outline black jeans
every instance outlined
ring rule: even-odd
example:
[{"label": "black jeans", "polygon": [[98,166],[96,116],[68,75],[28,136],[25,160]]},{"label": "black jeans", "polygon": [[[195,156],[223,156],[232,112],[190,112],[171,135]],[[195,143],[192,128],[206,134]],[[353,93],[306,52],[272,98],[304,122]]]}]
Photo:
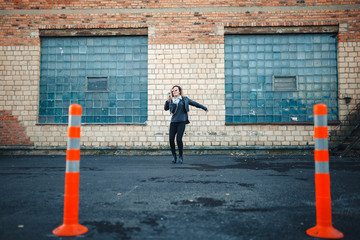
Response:
[{"label": "black jeans", "polygon": [[176,140],[179,151],[179,155],[182,156],[183,156],[183,145],[182,138],[184,134],[185,130],[186,123],[184,122],[172,122],[170,125],[169,140],[172,154],[174,155],[176,154],[175,147],[175,143],[174,139],[176,134]]}]

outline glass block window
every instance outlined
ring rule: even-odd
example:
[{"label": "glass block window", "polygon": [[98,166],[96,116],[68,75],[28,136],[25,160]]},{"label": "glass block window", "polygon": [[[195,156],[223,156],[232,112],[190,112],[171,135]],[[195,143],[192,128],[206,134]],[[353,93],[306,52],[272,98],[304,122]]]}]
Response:
[{"label": "glass block window", "polygon": [[313,121],[313,106],[318,103],[325,103],[328,107],[328,121],[338,120],[338,105],[337,101],[338,93],[336,36],[329,34],[285,34],[281,35],[225,35],[225,63],[226,123],[259,123],[274,122]]},{"label": "glass block window", "polygon": [[74,103],[80,104],[83,108],[82,122],[92,124],[112,124],[116,123],[133,124],[144,124],[147,119],[147,75],[148,43],[147,36],[120,36],[116,37],[81,37],[41,38],[41,67],[40,84],[39,123],[54,124],[68,123],[68,107]]}]

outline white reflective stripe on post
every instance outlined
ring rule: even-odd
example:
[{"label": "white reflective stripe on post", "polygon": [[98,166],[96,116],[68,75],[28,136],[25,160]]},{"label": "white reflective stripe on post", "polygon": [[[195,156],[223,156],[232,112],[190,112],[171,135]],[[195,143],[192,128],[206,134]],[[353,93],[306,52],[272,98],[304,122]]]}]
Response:
[{"label": "white reflective stripe on post", "polygon": [[327,115],[315,115],[314,118],[314,124],[315,128],[317,126],[322,126],[327,127]]},{"label": "white reflective stripe on post", "polygon": [[74,150],[80,149],[80,138],[68,138],[68,142],[67,149],[76,149]]},{"label": "white reflective stripe on post", "polygon": [[317,138],[313,139],[315,140],[315,150],[328,150],[328,139],[326,138]]},{"label": "white reflective stripe on post", "polygon": [[329,173],[329,162],[315,161],[315,173]]},{"label": "white reflective stripe on post", "polygon": [[74,172],[72,173],[76,172],[79,172],[80,166],[80,161],[68,161],[67,159],[66,164],[66,172]]},{"label": "white reflective stripe on post", "polygon": [[81,126],[81,116],[77,115],[69,115],[69,126]]}]

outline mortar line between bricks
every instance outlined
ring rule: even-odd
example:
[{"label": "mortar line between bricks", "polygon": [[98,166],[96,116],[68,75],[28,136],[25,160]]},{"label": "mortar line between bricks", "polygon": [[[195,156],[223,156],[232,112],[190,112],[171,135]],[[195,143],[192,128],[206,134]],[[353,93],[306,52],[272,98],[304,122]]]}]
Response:
[{"label": "mortar line between bricks", "polygon": [[28,15],[69,14],[103,14],[107,13],[114,14],[121,13],[119,14],[129,13],[127,14],[144,13],[191,13],[224,12],[277,12],[290,11],[294,12],[299,11],[325,11],[348,10],[360,9],[360,4],[341,4],[339,5],[333,5],[329,6],[325,5],[315,6],[282,6],[248,7],[195,7],[173,8],[157,8],[135,9],[128,8],[110,9],[55,9],[51,10],[47,9],[32,9],[0,10],[0,15]]}]

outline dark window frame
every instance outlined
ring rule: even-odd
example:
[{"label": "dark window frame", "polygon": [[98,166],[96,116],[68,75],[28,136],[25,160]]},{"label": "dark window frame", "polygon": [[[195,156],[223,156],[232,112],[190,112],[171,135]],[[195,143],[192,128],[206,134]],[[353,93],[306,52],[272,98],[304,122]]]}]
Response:
[{"label": "dark window frame", "polygon": [[139,36],[148,36],[148,28],[115,28],[117,29],[111,28],[107,28],[105,29],[40,29],[39,32],[39,36],[42,37],[92,37],[90,36],[96,37],[107,36],[105,37],[114,36],[132,36],[130,35]]},{"label": "dark window frame", "polygon": [[[87,76],[86,79],[86,92],[108,92],[109,90],[109,76]],[[89,79],[103,79],[101,78],[106,79],[106,89],[101,89],[97,90],[93,89],[89,89]]]}]

